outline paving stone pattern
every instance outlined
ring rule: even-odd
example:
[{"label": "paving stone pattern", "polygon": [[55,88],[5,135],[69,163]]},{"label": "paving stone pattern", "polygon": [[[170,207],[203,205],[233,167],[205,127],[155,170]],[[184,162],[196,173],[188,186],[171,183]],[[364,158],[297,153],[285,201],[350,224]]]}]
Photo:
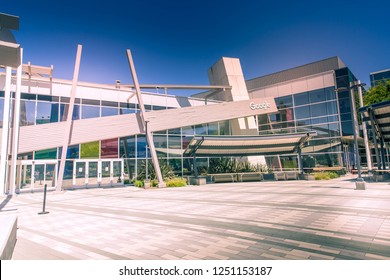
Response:
[{"label": "paving stone pattern", "polygon": [[48,193],[46,210],[51,213],[44,215],[37,215],[42,209],[43,193],[21,194],[4,200],[0,207],[0,215],[18,214],[18,239],[12,259],[135,259],[139,260],[178,259],[216,259],[220,260],[235,259],[314,259],[318,260],[327,259],[390,259],[390,183],[367,183],[366,190],[356,190],[351,176],[329,181],[301,181],[216,184],[178,188],[150,189],[146,190],[133,187],[93,189]]}]

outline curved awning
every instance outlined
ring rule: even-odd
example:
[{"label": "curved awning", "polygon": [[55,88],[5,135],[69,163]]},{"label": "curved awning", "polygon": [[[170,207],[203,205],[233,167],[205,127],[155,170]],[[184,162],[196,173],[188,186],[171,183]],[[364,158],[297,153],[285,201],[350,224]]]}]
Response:
[{"label": "curved awning", "polygon": [[196,136],[192,139],[184,152],[184,156],[237,156],[270,155],[291,154],[298,153],[299,148],[302,148],[303,144],[318,134],[312,131],[305,133],[283,134],[278,135],[256,136]]}]

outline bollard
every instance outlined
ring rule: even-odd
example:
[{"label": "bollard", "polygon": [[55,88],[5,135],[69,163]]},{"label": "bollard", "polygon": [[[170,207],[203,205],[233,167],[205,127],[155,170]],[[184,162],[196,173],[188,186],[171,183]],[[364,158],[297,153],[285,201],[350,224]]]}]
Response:
[{"label": "bollard", "polygon": [[45,184],[44,187],[44,192],[43,207],[42,212],[37,213],[40,215],[44,214],[48,214],[50,212],[46,211],[45,212],[46,200],[47,184]]}]

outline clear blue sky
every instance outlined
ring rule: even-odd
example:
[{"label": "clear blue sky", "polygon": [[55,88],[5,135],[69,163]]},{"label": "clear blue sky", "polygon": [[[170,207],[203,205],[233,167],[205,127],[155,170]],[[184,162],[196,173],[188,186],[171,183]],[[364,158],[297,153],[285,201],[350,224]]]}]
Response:
[{"label": "clear blue sky", "polygon": [[117,78],[124,83],[132,83],[126,55],[127,47],[132,51],[140,83],[179,84],[209,84],[206,70],[222,56],[240,58],[245,77],[249,79],[268,74],[337,55],[348,65],[356,77],[369,84],[369,72],[390,68],[390,26],[389,21],[390,1],[333,1],[247,1],[207,0],[185,1],[137,1],[113,0],[109,1],[71,0],[63,1],[36,0],[32,1],[1,1],[0,12],[20,16],[20,30],[13,33],[24,49],[24,63],[30,60],[32,64],[47,66],[54,65],[54,77],[72,79],[77,44],[83,44],[83,50],[79,80],[102,83],[113,83]]}]

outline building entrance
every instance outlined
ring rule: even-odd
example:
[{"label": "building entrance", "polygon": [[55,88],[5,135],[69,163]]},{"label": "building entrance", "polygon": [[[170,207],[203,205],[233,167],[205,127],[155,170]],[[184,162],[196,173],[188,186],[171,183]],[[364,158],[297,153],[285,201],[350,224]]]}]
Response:
[{"label": "building entrance", "polygon": [[36,191],[43,190],[45,183],[47,186],[48,190],[55,189],[57,180],[58,162],[57,160],[21,160],[17,167],[17,173],[18,175],[16,181],[16,192],[30,191],[32,192]]},{"label": "building entrance", "polygon": [[72,185],[78,187],[85,187],[108,186],[112,186],[123,185],[124,173],[124,166],[123,159],[103,159],[99,160],[95,159],[91,159],[85,160],[75,160],[73,167],[73,180]]}]

